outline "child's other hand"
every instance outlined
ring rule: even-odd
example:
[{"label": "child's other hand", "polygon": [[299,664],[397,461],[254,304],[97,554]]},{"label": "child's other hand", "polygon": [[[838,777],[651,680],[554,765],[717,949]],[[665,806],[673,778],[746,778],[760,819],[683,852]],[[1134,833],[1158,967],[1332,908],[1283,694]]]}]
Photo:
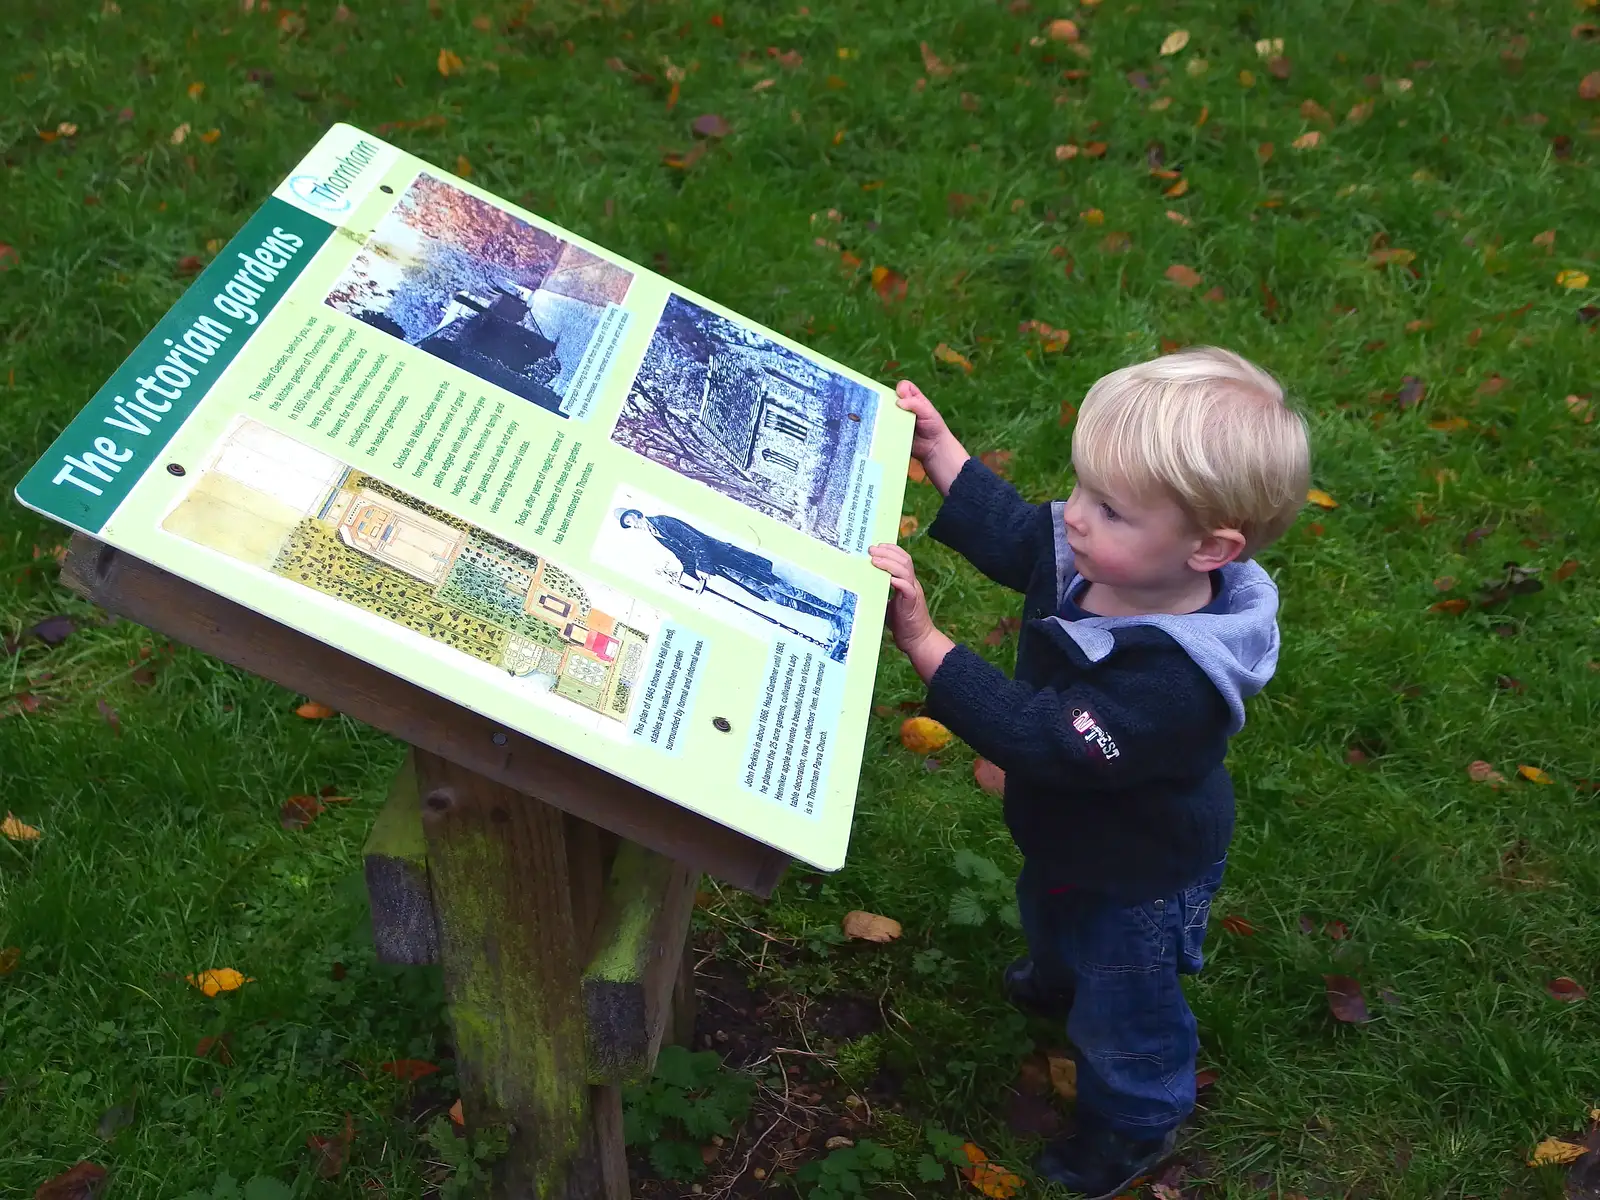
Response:
[{"label": "child's other hand", "polygon": [[915,384],[908,380],[901,380],[896,389],[898,407],[912,413],[916,418],[911,449],[912,455],[921,461],[930,479],[942,495],[946,493],[968,457],[965,449],[954,436],[944,419],[930,401]]},{"label": "child's other hand", "polygon": [[887,623],[896,646],[908,654],[914,646],[936,632],[921,584],[917,579],[912,559],[904,549],[891,543],[871,546],[869,553],[872,563],[890,575],[891,592],[887,615]]}]

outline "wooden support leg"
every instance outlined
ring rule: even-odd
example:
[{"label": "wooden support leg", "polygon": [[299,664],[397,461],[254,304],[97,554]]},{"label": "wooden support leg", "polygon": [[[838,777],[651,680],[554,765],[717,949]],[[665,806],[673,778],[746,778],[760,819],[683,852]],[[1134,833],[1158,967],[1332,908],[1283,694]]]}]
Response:
[{"label": "wooden support leg", "polygon": [[614,1084],[589,1084],[581,978],[600,905],[597,889],[607,876],[607,839],[578,825],[561,811],[419,749],[415,758],[446,992],[455,1039],[463,1105],[469,1127],[504,1124],[510,1131],[510,1153],[496,1168],[495,1197],[511,1200],[626,1200],[628,1190],[621,1132],[620,1093]]}]

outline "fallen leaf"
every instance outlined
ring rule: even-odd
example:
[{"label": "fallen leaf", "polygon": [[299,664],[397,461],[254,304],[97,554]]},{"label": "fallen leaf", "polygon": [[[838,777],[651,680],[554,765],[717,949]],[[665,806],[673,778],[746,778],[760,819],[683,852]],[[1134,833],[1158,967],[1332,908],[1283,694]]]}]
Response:
[{"label": "fallen leaf", "polygon": [[1281,55],[1284,50],[1284,38],[1264,38],[1257,40],[1254,44],[1254,48],[1259,57],[1264,59],[1276,55]]},{"label": "fallen leaf", "polygon": [[1082,211],[1079,215],[1081,220],[1087,224],[1093,226],[1099,226],[1104,224],[1105,218],[1103,211],[1097,208],[1092,208]]},{"label": "fallen leaf", "polygon": [[1403,266],[1410,265],[1416,258],[1415,251],[1399,248],[1384,247],[1372,252],[1369,256],[1369,261],[1372,265],[1381,267],[1393,264]]},{"label": "fallen leaf", "polygon": [[1294,139],[1292,144],[1295,149],[1303,150],[1316,147],[1320,144],[1322,136],[1320,132],[1313,130],[1305,133]]},{"label": "fallen leaf", "polygon": [[1008,476],[1010,465],[1014,455],[1010,450],[996,449],[982,452],[979,456],[980,461],[991,470],[1003,477]]},{"label": "fallen leaf", "polygon": [[290,797],[281,807],[279,815],[280,824],[284,829],[293,831],[306,829],[325,808],[317,796],[306,795],[296,795]]},{"label": "fallen leaf", "polygon": [[1177,198],[1182,196],[1188,192],[1190,185],[1188,179],[1181,179],[1164,191],[1164,195],[1170,198]]},{"label": "fallen leaf", "polygon": [[1220,1078],[1220,1072],[1215,1069],[1204,1069],[1197,1072],[1195,1078],[1196,1091],[1201,1091],[1214,1086]]},{"label": "fallen leaf", "polygon": [[1593,71],[1583,77],[1579,84],[1578,91],[1580,98],[1587,100],[1600,99],[1600,71]]},{"label": "fallen leaf", "polygon": [[860,910],[855,910],[846,914],[841,922],[841,929],[847,938],[882,943],[893,941],[901,936],[902,930],[900,923],[890,918]]},{"label": "fallen leaf", "polygon": [[1339,506],[1337,501],[1327,492],[1316,488],[1308,489],[1306,497],[1308,502],[1323,509],[1333,509]]},{"label": "fallen leaf", "polygon": [[337,715],[334,710],[319,702],[309,701],[302,704],[295,709],[296,715],[305,719],[323,719]]},{"label": "fallen leaf", "polygon": [[214,1059],[220,1066],[233,1066],[233,1060],[230,1047],[232,1033],[225,1032],[219,1035],[209,1035],[201,1038],[196,1046],[195,1056],[204,1059]]},{"label": "fallen leaf", "polygon": [[1083,145],[1083,152],[1085,156],[1092,158],[1100,158],[1104,156],[1108,149],[1108,143],[1101,141],[1093,141]]},{"label": "fallen leaf", "polygon": [[978,1192],[995,1200],[1004,1200],[1015,1195],[1025,1184],[1021,1178],[990,1162],[986,1154],[973,1143],[968,1142],[961,1146],[971,1165],[960,1168],[961,1173]]},{"label": "fallen leaf", "polygon": [[1455,576],[1441,576],[1435,578],[1432,585],[1439,591],[1444,592],[1453,589],[1457,583]]},{"label": "fallen leaf", "polygon": [[460,154],[457,158],[455,165],[455,174],[460,177],[467,178],[471,176],[473,172],[472,164],[466,155]]},{"label": "fallen leaf", "polygon": [[451,1107],[448,1114],[452,1122],[458,1126],[464,1126],[464,1116],[462,1100],[458,1098]]},{"label": "fallen leaf", "polygon": [[949,729],[934,719],[923,716],[909,717],[901,726],[900,738],[904,747],[913,753],[925,755],[939,751],[951,742],[953,735]]},{"label": "fallen leaf", "polygon": [[191,100],[198,100],[203,94],[205,90],[205,83],[197,81],[188,85],[187,94]]},{"label": "fallen leaf", "polygon": [[996,625],[983,639],[986,645],[995,646],[1002,644],[1008,635],[1018,632],[1021,626],[1021,618],[1007,617],[1001,619]]},{"label": "fallen leaf", "polygon": [[1334,920],[1327,923],[1324,927],[1324,931],[1332,940],[1339,941],[1347,939],[1348,935],[1348,926],[1342,921]]},{"label": "fallen leaf", "polygon": [[1576,1003],[1584,1000],[1588,996],[1585,988],[1569,977],[1558,977],[1546,984],[1546,991],[1555,999],[1564,1003]]},{"label": "fallen leaf", "polygon": [[935,347],[934,355],[938,360],[951,365],[959,366],[969,375],[973,370],[973,365],[966,357],[951,349],[946,343],[942,342]]},{"label": "fallen leaf", "polygon": [[221,993],[237,990],[246,983],[255,982],[253,978],[245,977],[234,968],[207,969],[198,975],[185,975],[186,981],[201,991],[210,999]]},{"label": "fallen leaf", "polygon": [[973,772],[975,781],[982,790],[993,795],[1003,795],[1005,784],[1005,771],[988,760],[980,757],[975,760]]},{"label": "fallen leaf", "polygon": [[1081,152],[1079,146],[1069,143],[1056,146],[1054,152],[1057,161],[1067,161],[1077,157]]},{"label": "fallen leaf", "polygon": [[1434,321],[1427,319],[1416,319],[1406,323],[1405,327],[1406,333],[1415,333],[1430,329],[1434,327]]},{"label": "fallen leaf", "polygon": [[343,1131],[335,1137],[326,1137],[315,1134],[308,1135],[305,1144],[317,1158],[316,1170],[319,1177],[326,1179],[336,1178],[343,1171],[354,1137],[353,1117],[347,1112],[345,1116],[345,1126]]},{"label": "fallen leaf", "polygon": [[1530,243],[1534,245],[1545,248],[1549,251],[1552,250],[1556,237],[1556,230],[1546,230],[1534,236]]},{"label": "fallen leaf", "polygon": [[451,50],[442,47],[437,54],[437,68],[440,74],[445,77],[461,72],[464,68],[463,60]]},{"label": "fallen leaf", "polygon": [[1275,55],[1267,61],[1267,70],[1277,79],[1287,81],[1291,75],[1292,65],[1289,59],[1281,55]]},{"label": "fallen leaf", "polygon": [[913,514],[903,514],[899,523],[899,537],[904,538],[909,537],[917,531],[920,526],[918,518]]},{"label": "fallen leaf", "polygon": [[0,976],[8,975],[14,971],[21,961],[21,948],[17,946],[0,947]]},{"label": "fallen leaf", "polygon": [[439,1066],[426,1061],[411,1059],[400,1059],[379,1064],[380,1070],[403,1082],[408,1082],[423,1078],[438,1072]]},{"label": "fallen leaf", "polygon": [[1238,936],[1254,936],[1257,931],[1251,922],[1241,916],[1229,915],[1223,918],[1221,922],[1222,927],[1229,932]]},{"label": "fallen leaf", "polygon": [[1504,776],[1492,767],[1491,763],[1481,760],[1476,760],[1468,765],[1467,772],[1470,779],[1476,782],[1484,782],[1496,784],[1504,781]]},{"label": "fallen leaf", "polygon": [[1168,219],[1182,226],[1188,227],[1192,224],[1191,220],[1185,215],[1174,210],[1166,210],[1165,215]]},{"label": "fallen leaf", "polygon": [[927,477],[926,470],[922,463],[914,457],[908,460],[907,478],[910,482],[919,483],[926,481]]},{"label": "fallen leaf", "polygon": [[1439,601],[1429,606],[1429,611],[1446,613],[1454,615],[1459,615],[1465,612],[1470,606],[1470,602],[1464,598],[1454,598]]},{"label": "fallen leaf", "polygon": [[1186,289],[1192,289],[1202,282],[1202,276],[1191,267],[1181,264],[1173,264],[1167,268],[1164,274],[1167,279]]},{"label": "fallen leaf", "polygon": [[0,270],[9,270],[21,260],[18,252],[11,244],[0,243]]},{"label": "fallen leaf", "polygon": [[940,59],[927,42],[920,42],[920,50],[924,66],[929,75],[940,78],[950,75],[952,71],[951,67]]},{"label": "fallen leaf", "polygon": [[8,811],[4,820],[0,822],[0,834],[13,841],[35,841],[41,838],[41,829],[25,824]]},{"label": "fallen leaf", "polygon": [[1349,976],[1335,975],[1325,975],[1325,984],[1330,1011],[1336,1020],[1346,1023],[1363,1023],[1370,1020],[1360,983]]},{"label": "fallen leaf", "polygon": [[1051,21],[1047,28],[1047,36],[1053,41],[1074,42],[1079,40],[1080,34],[1079,29],[1075,22],[1068,19],[1057,19]]},{"label": "fallen leaf", "polygon": [[1077,1067],[1075,1059],[1065,1055],[1048,1055],[1047,1060],[1051,1087],[1059,1097],[1067,1101],[1075,1101],[1077,1094]]},{"label": "fallen leaf", "polygon": [[1220,286],[1214,286],[1202,295],[1202,299],[1211,303],[1221,303],[1225,298],[1225,294]]},{"label": "fallen leaf", "polygon": [[220,130],[216,128],[212,128],[199,135],[201,139],[205,144],[214,144],[221,137]]},{"label": "fallen leaf", "polygon": [[1147,109],[1152,112],[1163,112],[1171,106],[1173,99],[1170,95],[1159,97],[1151,102]]},{"label": "fallen leaf", "polygon": [[198,273],[204,268],[204,260],[197,255],[186,255],[179,259],[175,268],[176,273],[181,277],[188,277]]},{"label": "fallen leaf", "polygon": [[1429,422],[1429,428],[1441,432],[1459,432],[1470,428],[1470,423],[1465,417],[1453,416]]},{"label": "fallen leaf", "polygon": [[1563,582],[1574,574],[1578,569],[1580,564],[1574,559],[1567,559],[1552,572],[1551,579],[1555,582]]},{"label": "fallen leaf", "polygon": [[1560,1139],[1548,1138],[1541,1142],[1535,1149],[1526,1165],[1535,1167],[1570,1164],[1590,1151],[1587,1147]]},{"label": "fallen leaf", "polygon": [[35,1193],[35,1200],[94,1200],[106,1180],[107,1173],[104,1167],[85,1161],[81,1161],[67,1171],[42,1184]]},{"label": "fallen leaf", "polygon": [[1518,765],[1517,772],[1523,778],[1538,785],[1553,785],[1555,781],[1544,771],[1538,767],[1529,765]]},{"label": "fallen leaf", "polygon": [[1362,123],[1372,115],[1375,105],[1371,99],[1354,104],[1347,114],[1346,120],[1350,123]]},{"label": "fallen leaf", "polygon": [[692,125],[692,132],[698,136],[719,139],[727,136],[731,131],[731,126],[720,114],[705,114],[695,119]]},{"label": "fallen leaf", "polygon": [[1396,397],[1399,408],[1403,410],[1413,407],[1420,403],[1425,395],[1425,385],[1421,379],[1415,376],[1408,375],[1403,377],[1401,386]]},{"label": "fallen leaf", "polygon": [[881,266],[873,266],[871,273],[871,279],[874,290],[885,305],[890,305],[906,297],[908,284],[906,278],[892,269]]},{"label": "fallen leaf", "polygon": [[1589,276],[1584,272],[1573,269],[1565,269],[1558,272],[1555,280],[1558,285],[1565,288],[1574,289],[1586,288],[1589,284]]},{"label": "fallen leaf", "polygon": [[1263,142],[1258,145],[1257,150],[1257,156],[1259,161],[1264,164],[1269,161],[1273,157],[1275,150],[1273,142]]},{"label": "fallen leaf", "polygon": [[1170,56],[1179,52],[1189,43],[1190,35],[1188,31],[1183,29],[1177,29],[1168,34],[1161,44],[1159,51],[1161,56]]}]

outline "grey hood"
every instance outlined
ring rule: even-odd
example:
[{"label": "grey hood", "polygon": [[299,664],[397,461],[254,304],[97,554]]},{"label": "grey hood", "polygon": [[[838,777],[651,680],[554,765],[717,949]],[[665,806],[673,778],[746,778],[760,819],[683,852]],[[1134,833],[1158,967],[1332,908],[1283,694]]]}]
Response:
[{"label": "grey hood", "polygon": [[[1157,614],[1111,617],[1092,616],[1072,621],[1050,618],[1073,639],[1091,662],[1104,658],[1114,648],[1113,630],[1134,625],[1154,626],[1166,632],[1207,675],[1228,704],[1231,714],[1230,737],[1245,726],[1244,699],[1260,691],[1275,673],[1280,643],[1276,621],[1278,589],[1266,571],[1254,562],[1234,562],[1221,567],[1222,583],[1219,597],[1225,613]],[[1074,557],[1066,538],[1062,501],[1053,506],[1058,609],[1083,581],[1074,568]]]}]

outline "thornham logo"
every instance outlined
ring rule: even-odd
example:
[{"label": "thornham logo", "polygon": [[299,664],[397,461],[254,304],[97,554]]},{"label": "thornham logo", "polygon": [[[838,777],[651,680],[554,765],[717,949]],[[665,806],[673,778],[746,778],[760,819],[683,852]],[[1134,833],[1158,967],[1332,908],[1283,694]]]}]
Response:
[{"label": "thornham logo", "polygon": [[325,177],[308,174],[292,176],[288,183],[292,194],[304,203],[326,212],[341,213],[351,209],[351,202],[346,193],[357,177],[377,157],[378,147],[364,140],[359,140],[349,153],[337,159],[335,169]]}]

